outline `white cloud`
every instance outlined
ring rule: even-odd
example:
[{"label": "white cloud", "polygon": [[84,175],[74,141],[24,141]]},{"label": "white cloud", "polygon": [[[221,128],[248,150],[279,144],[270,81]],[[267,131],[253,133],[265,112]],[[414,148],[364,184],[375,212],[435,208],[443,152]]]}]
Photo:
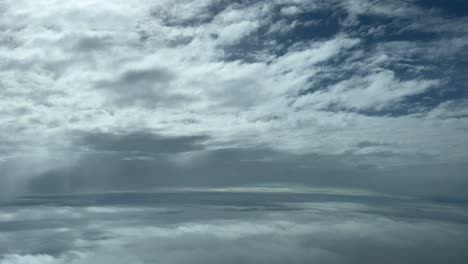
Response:
[{"label": "white cloud", "polygon": [[340,82],[325,90],[321,90],[299,99],[295,104],[299,107],[303,107],[309,105],[321,109],[336,104],[340,107],[362,110],[369,109],[381,110],[396,104],[400,100],[404,99],[405,97],[422,93],[439,84],[438,80],[419,80],[401,81],[396,78],[394,73],[390,71],[381,71],[362,78],[357,77]]},{"label": "white cloud", "polygon": [[48,255],[8,255],[4,259],[3,258],[1,263],[4,264],[58,264],[63,262],[59,259],[57,259],[52,256]]},{"label": "white cloud", "polygon": [[289,6],[287,7],[283,7],[281,10],[281,14],[288,16],[292,16],[297,14],[300,13],[301,10],[296,6]]}]

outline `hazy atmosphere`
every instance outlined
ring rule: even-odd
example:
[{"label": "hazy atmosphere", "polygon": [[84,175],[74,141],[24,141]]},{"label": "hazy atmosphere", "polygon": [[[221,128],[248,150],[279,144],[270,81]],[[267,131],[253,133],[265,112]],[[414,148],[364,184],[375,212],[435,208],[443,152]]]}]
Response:
[{"label": "hazy atmosphere", "polygon": [[0,0],[0,264],[163,263],[468,263],[468,1],[461,0],[21,0]]}]

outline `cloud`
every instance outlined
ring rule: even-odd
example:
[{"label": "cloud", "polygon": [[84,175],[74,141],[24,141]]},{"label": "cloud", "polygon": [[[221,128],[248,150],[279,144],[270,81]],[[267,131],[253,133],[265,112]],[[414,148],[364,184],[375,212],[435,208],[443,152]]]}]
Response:
[{"label": "cloud", "polygon": [[[321,261],[325,263],[373,263],[380,260],[391,262],[404,260],[413,263],[438,263],[445,260],[454,263],[463,263],[467,257],[463,250],[466,240],[466,213],[456,206],[444,204],[432,205],[421,201],[400,199],[379,200],[375,197],[358,199],[354,202],[337,202],[333,196],[320,195],[316,198],[323,201],[310,202],[304,195],[290,203],[281,203],[291,195],[251,193],[257,203],[246,199],[246,193],[193,193],[126,194],[86,195],[71,197],[47,197],[63,203],[92,200],[112,203],[105,206],[63,208],[54,206],[41,208],[41,214],[28,222],[26,213],[13,219],[0,221],[0,228],[14,227],[1,234],[0,264],[33,263],[82,263],[89,262],[112,263],[143,263],[156,260],[171,263],[241,262],[248,263],[302,263],[312,261]],[[160,212],[157,204],[167,200],[173,209],[182,209],[178,214],[159,214],[156,221],[153,214]],[[272,207],[259,211],[249,211],[237,209],[253,209],[262,205],[262,200],[281,205],[283,210],[276,210]],[[156,203],[134,209],[118,205],[129,201]],[[11,222],[30,227],[16,230]],[[34,207],[23,209],[31,213],[35,211]],[[195,198],[187,205],[187,196]],[[227,199],[232,206],[227,206],[223,199]],[[409,208],[419,208],[412,212]]]},{"label": "cloud", "polygon": [[395,74],[389,70],[375,73],[369,75],[364,78],[353,78],[338,83],[326,90],[322,90],[299,99],[295,104],[299,107],[303,107],[309,103],[317,108],[325,108],[333,106],[337,108],[347,108],[361,110],[372,109],[381,110],[394,105],[406,97],[422,93],[435,86],[439,83],[437,80],[420,80],[400,81],[395,78]]},{"label": "cloud", "polygon": [[[10,176],[0,178],[0,186],[18,191],[35,183],[36,189],[73,190],[106,186],[138,188],[161,184],[186,186],[190,184],[223,185],[284,181],[336,184],[365,185],[358,177],[349,182],[347,175],[357,175],[368,169],[378,174],[379,170],[409,166],[419,175],[431,162],[449,168],[454,164],[464,164],[467,157],[464,133],[467,129],[464,49],[467,37],[466,18],[460,15],[448,15],[451,9],[434,9],[415,1],[378,1],[360,0],[338,1],[157,1],[121,1],[65,3],[52,0],[34,1],[2,1],[0,28],[0,168]],[[228,159],[229,170],[217,163],[215,155],[235,150],[238,160],[272,160],[276,162],[234,162]],[[359,148],[360,142],[385,142],[386,145]],[[124,177],[134,169],[143,175],[135,181]],[[325,171],[315,159],[327,163]],[[319,180],[321,174],[337,176]],[[76,131],[81,131],[83,138],[77,141]],[[51,179],[64,185],[49,185]],[[25,172],[15,168],[34,168]]]},{"label": "cloud", "polygon": [[143,104],[147,106],[154,107],[161,105],[161,104],[170,106],[175,104],[179,101],[189,100],[189,98],[184,98],[184,96],[171,92],[171,81],[176,78],[175,74],[164,68],[156,68],[152,69],[143,69],[141,70],[131,69],[125,72],[115,80],[101,81],[96,84],[96,89],[104,89],[108,90],[108,95],[116,101],[110,102],[111,104],[124,105]]},{"label": "cloud", "polygon": [[297,14],[301,11],[300,10],[297,6],[290,6],[286,7],[283,7],[280,12],[284,15],[288,16],[292,16]]},{"label": "cloud", "polygon": [[204,136],[169,137],[158,136],[150,133],[139,133],[118,135],[118,134],[95,133],[93,134],[85,134],[83,138],[78,139],[81,146],[99,151],[103,151],[116,152],[122,154],[173,154],[198,150],[200,150],[202,141],[209,139]]}]

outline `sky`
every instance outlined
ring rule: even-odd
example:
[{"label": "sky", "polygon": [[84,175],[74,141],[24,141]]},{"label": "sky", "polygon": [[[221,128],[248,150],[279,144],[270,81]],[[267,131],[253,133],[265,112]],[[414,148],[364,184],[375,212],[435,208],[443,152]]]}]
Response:
[{"label": "sky", "polygon": [[384,195],[460,199],[468,199],[468,73],[468,5],[466,1],[412,0],[328,0],[234,0],[90,0],[70,1],[48,0],[0,0],[0,199],[32,194],[132,191],[146,191],[170,188],[279,188],[368,193]]},{"label": "sky", "polygon": [[143,264],[254,263],[395,264],[468,263],[468,37],[468,2],[464,0],[36,0],[0,0],[0,264]]}]

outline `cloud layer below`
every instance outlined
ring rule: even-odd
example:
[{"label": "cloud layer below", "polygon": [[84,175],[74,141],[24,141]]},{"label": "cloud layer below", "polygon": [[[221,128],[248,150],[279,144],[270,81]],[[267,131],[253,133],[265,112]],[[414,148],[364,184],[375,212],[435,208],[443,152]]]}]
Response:
[{"label": "cloud layer below", "polygon": [[91,195],[28,197],[0,208],[0,264],[120,263],[221,263],[307,263],[311,262],[332,263],[442,263],[465,263],[468,258],[466,251],[468,214],[464,207],[453,204],[436,204],[425,201],[379,197],[314,194],[260,193],[206,192],[122,193]]}]

